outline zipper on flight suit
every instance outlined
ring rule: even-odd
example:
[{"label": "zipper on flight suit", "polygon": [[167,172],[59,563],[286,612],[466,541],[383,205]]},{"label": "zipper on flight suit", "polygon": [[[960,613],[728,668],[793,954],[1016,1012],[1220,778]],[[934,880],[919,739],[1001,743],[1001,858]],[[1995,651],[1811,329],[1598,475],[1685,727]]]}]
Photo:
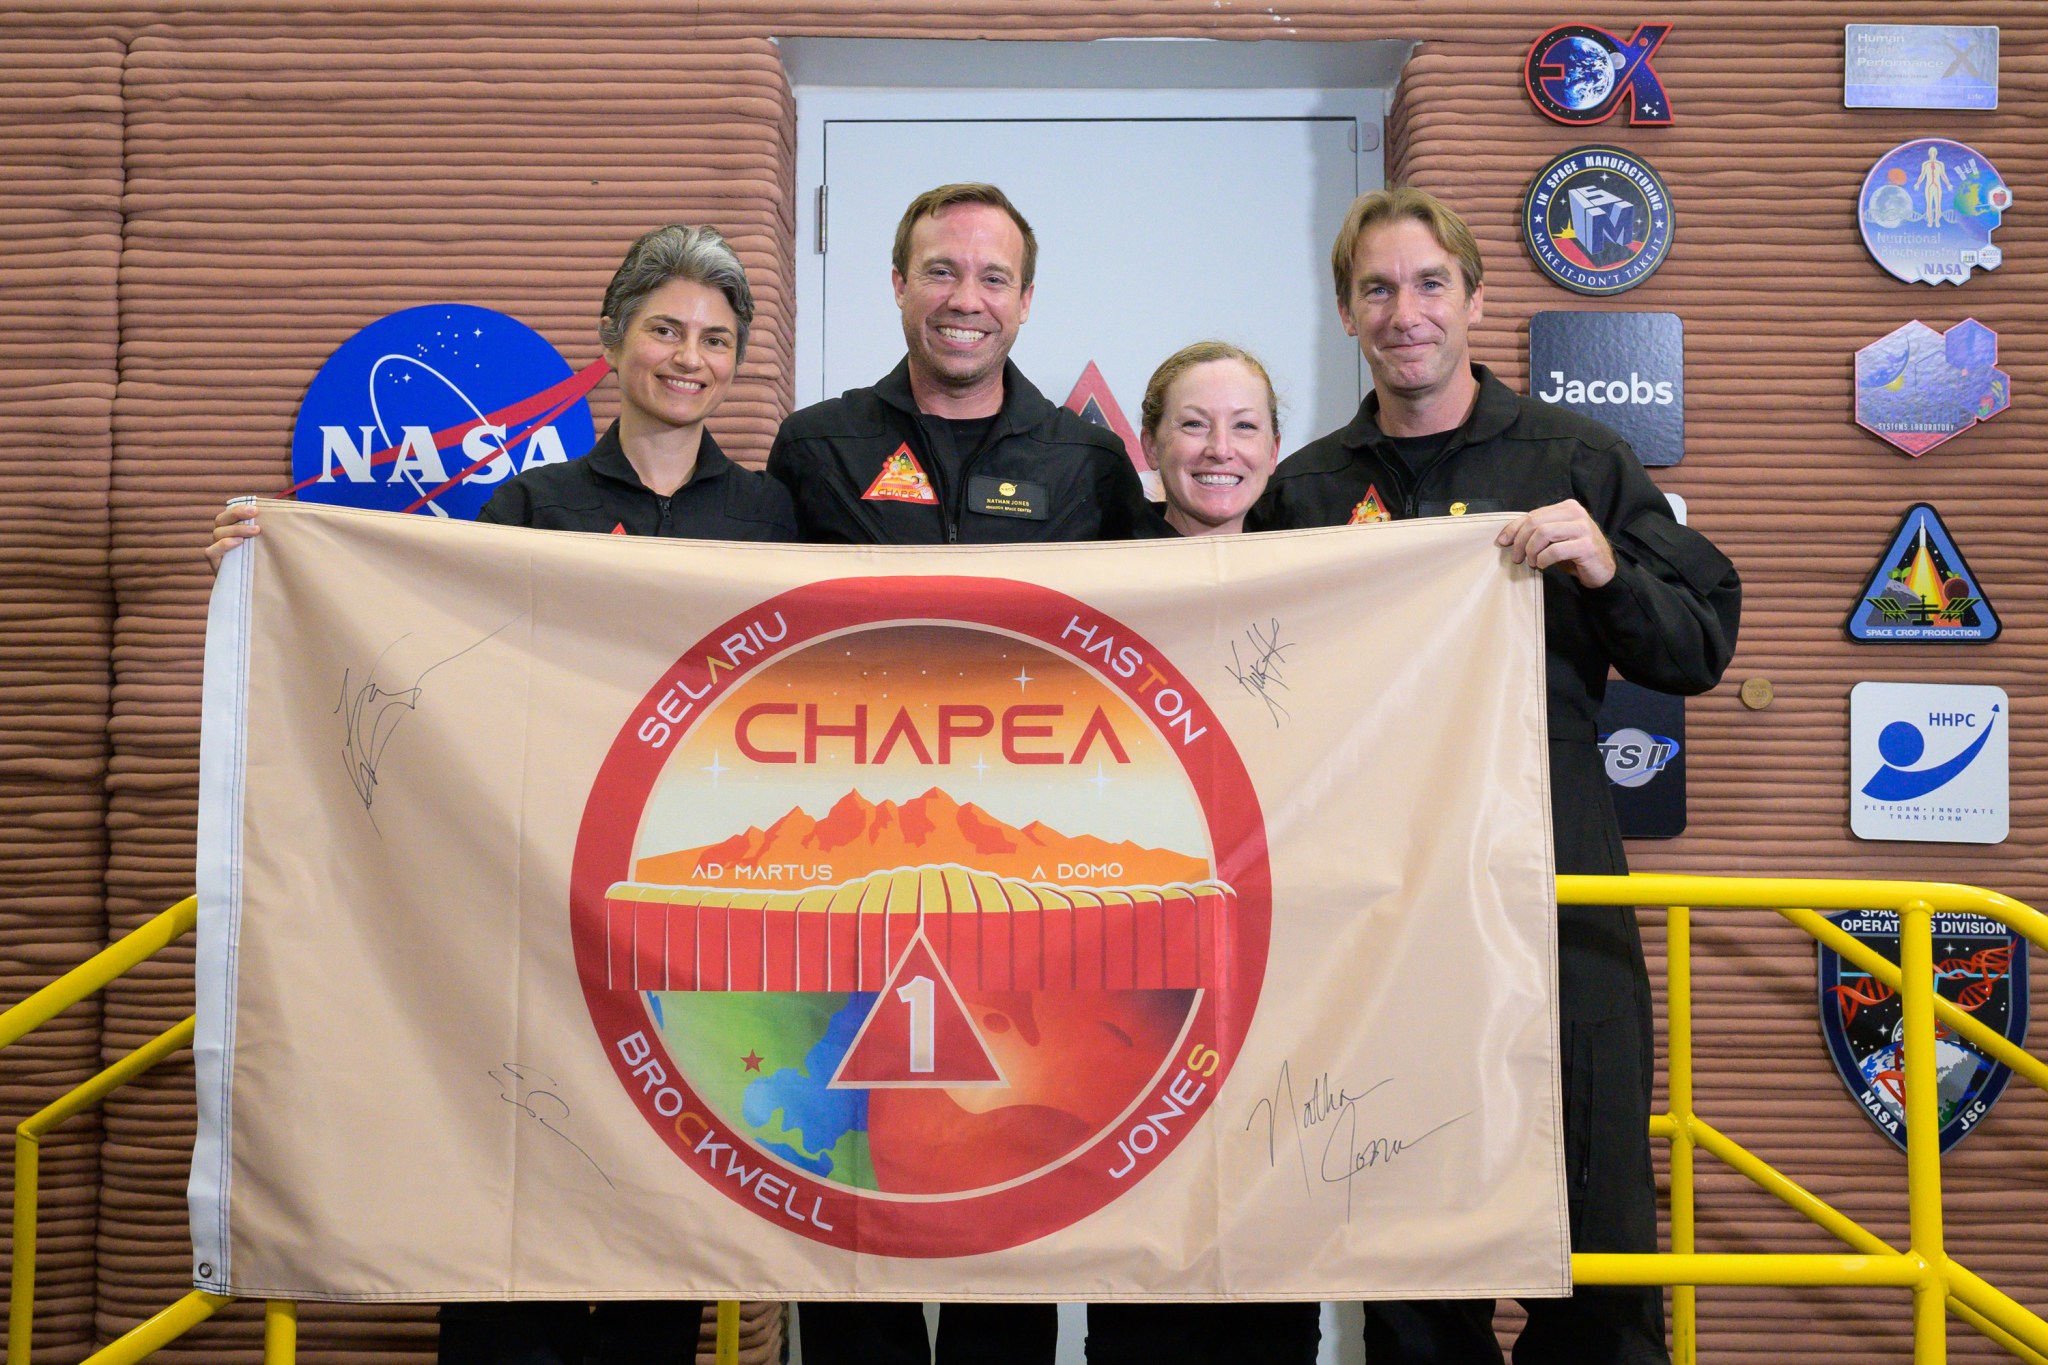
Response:
[{"label": "zipper on flight suit", "polygon": [[1397,491],[1404,519],[1419,516],[1419,493],[1429,474],[1448,459],[1462,445],[1454,438],[1420,469],[1414,472],[1412,487],[1408,485],[1407,467],[1398,454],[1391,451],[1381,457],[1381,461]]},{"label": "zipper on flight suit", "polygon": [[667,535],[671,528],[671,512],[672,496],[661,496],[657,495],[658,514],[658,521],[654,534],[658,536]]}]

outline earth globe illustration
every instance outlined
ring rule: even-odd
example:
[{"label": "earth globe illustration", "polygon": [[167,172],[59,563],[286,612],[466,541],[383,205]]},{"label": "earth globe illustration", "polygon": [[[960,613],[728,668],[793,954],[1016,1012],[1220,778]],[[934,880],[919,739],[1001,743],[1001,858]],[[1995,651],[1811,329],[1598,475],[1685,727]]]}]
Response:
[{"label": "earth globe illustration", "polygon": [[1871,196],[1868,207],[1869,218],[1883,228],[1898,228],[1916,215],[1911,195],[1900,185],[1885,184],[1877,189]]},{"label": "earth globe illustration", "polygon": [[[1969,1096],[1978,1073],[1988,1065],[1979,1055],[1945,1038],[1937,1038],[1935,1045],[1938,1123],[1946,1126]],[[1902,1120],[1904,1116],[1902,1092],[1895,1078],[1903,1074],[1903,1023],[1893,1028],[1893,1040],[1864,1059],[1861,1068],[1865,1080],[1887,1110]]]},{"label": "earth globe illustration", "polygon": [[1616,73],[1615,66],[1617,57],[1597,42],[1582,36],[1569,36],[1556,43],[1545,56],[1545,62],[1563,69],[1563,92],[1561,103],[1576,112],[1598,107],[1613,91]]}]

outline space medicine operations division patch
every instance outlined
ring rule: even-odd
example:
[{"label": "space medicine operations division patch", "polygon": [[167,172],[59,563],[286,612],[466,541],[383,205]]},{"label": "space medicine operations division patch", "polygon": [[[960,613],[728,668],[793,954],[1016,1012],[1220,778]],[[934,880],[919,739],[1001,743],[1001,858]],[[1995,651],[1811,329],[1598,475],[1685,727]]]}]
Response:
[{"label": "space medicine operations division patch", "polygon": [[[1872,1124],[1902,1150],[1905,1146],[1902,999],[1888,984],[1861,970],[1824,945],[1818,945],[1819,1007],[1823,1036],[1838,1074]],[[1936,987],[1939,995],[2018,1046],[2026,1042],[2030,1002],[2026,941],[2001,923],[1980,915],[1939,912],[1931,917]],[[2004,1091],[2012,1072],[1937,1020],[1935,1054],[1940,1150],[1945,1152],[1978,1126]],[[1895,910],[1842,912],[1829,916],[1835,925],[1895,965],[1899,958],[1899,916]]]}]

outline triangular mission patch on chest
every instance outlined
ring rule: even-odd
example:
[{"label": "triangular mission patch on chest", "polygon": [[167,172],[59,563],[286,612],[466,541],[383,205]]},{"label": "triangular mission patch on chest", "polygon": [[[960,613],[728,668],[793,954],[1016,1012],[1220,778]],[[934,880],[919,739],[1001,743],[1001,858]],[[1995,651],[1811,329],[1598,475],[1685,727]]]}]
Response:
[{"label": "triangular mission patch on chest", "polygon": [[1349,518],[1349,524],[1362,524],[1384,522],[1393,520],[1375,485],[1369,485],[1365,496],[1354,508]]},{"label": "triangular mission patch on chest", "polygon": [[935,505],[938,500],[930,480],[908,445],[904,443],[884,461],[880,472],[862,496],[863,500],[889,500]]}]

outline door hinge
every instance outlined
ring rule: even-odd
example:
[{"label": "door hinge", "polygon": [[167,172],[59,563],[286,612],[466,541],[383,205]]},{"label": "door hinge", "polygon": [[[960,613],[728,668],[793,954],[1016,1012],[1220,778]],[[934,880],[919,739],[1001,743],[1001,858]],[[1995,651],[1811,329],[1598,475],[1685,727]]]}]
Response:
[{"label": "door hinge", "polygon": [[825,254],[827,250],[827,209],[828,187],[821,183],[816,190],[816,239],[815,250],[816,254]]}]

